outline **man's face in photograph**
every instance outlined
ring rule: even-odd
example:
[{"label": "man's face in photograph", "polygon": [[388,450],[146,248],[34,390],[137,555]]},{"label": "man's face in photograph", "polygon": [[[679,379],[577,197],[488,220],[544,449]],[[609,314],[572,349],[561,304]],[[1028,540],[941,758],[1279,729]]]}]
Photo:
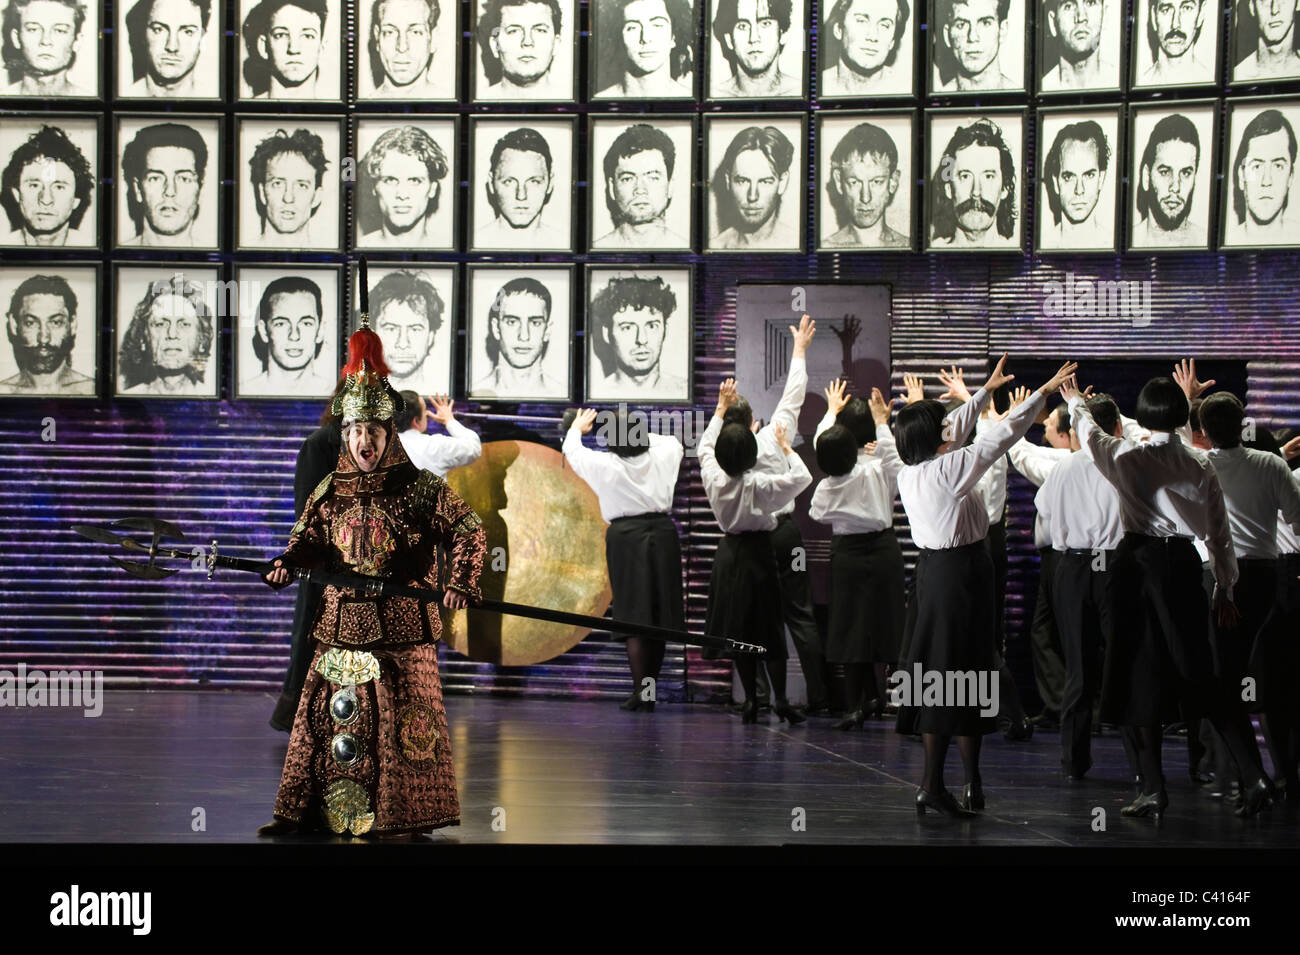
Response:
[{"label": "man's face in photograph", "polygon": [[896,0],[852,0],[846,11],[842,25],[836,24],[834,29],[842,47],[842,57],[863,72],[872,72],[883,67],[894,43],[895,31],[899,29],[898,18],[900,10]]},{"label": "man's face in photograph", "polygon": [[1199,29],[1202,12],[1201,0],[1152,0],[1151,19],[1163,55],[1168,58],[1177,58],[1188,52]]},{"label": "man's face in photograph", "polygon": [[1194,188],[1198,162],[1198,150],[1193,144],[1175,138],[1161,142],[1155,149],[1153,162],[1149,170],[1143,170],[1154,196],[1155,202],[1152,210],[1158,227],[1167,231],[1176,230],[1190,215],[1192,193]]},{"label": "man's face in photograph", "polygon": [[896,192],[899,179],[898,172],[891,169],[887,157],[876,154],[854,155],[849,162],[833,167],[832,174],[833,182],[855,227],[863,229],[873,227],[880,221]]},{"label": "man's face in photograph", "polygon": [[1248,213],[1256,224],[1267,224],[1273,221],[1281,211],[1291,184],[1293,169],[1287,133],[1281,129],[1270,133],[1252,137],[1237,171],[1238,183],[1243,192]]},{"label": "man's face in photograph", "polygon": [[287,86],[297,86],[308,80],[317,71],[322,41],[322,23],[316,14],[297,6],[290,4],[279,8],[272,16],[265,36],[261,38],[262,54],[270,63],[277,77]]},{"label": "man's face in photograph", "polygon": [[969,76],[976,76],[982,73],[997,57],[1005,24],[999,21],[997,0],[959,0],[952,5],[949,23],[944,26],[944,36],[962,71]]},{"label": "man's face in photograph", "polygon": [[545,302],[538,296],[524,291],[503,296],[499,316],[494,322],[494,328],[500,347],[500,353],[509,365],[516,368],[528,368],[539,360],[549,336],[549,319]]},{"label": "man's face in photograph", "polygon": [[1049,23],[1053,24],[1057,41],[1064,47],[1065,58],[1076,63],[1082,60],[1098,49],[1101,39],[1104,5],[1102,0],[1060,0],[1056,10],[1048,13]]},{"label": "man's face in photograph", "polygon": [[29,231],[36,233],[56,232],[68,223],[78,203],[75,177],[70,167],[65,162],[42,157],[26,165],[20,173],[18,190],[15,195]]},{"label": "man's face in photograph", "polygon": [[1268,44],[1275,46],[1280,45],[1293,30],[1297,10],[1300,6],[1293,0],[1250,0],[1249,5],[1252,14],[1255,18],[1259,30]]},{"label": "man's face in photograph", "polygon": [[644,149],[632,155],[619,158],[616,163],[613,178],[606,181],[609,192],[625,221],[631,224],[642,224],[653,221],[663,215],[670,201],[670,181],[662,152],[657,149]]},{"label": "man's face in photograph", "polygon": [[1004,191],[1000,152],[997,147],[973,144],[957,151],[951,166],[951,177],[948,187],[953,202],[957,222],[965,232],[979,234],[987,231],[994,223],[998,206],[1003,200]]},{"label": "man's face in photograph", "polygon": [[643,374],[653,369],[658,363],[665,338],[666,326],[665,318],[657,309],[626,306],[612,316],[609,328],[609,337],[620,368],[631,374]]},{"label": "man's face in photograph", "polygon": [[199,321],[196,309],[186,298],[172,294],[161,295],[152,303],[148,320],[148,331],[153,362],[160,373],[176,372],[186,367],[195,356],[199,334]]},{"label": "man's face in photograph", "polygon": [[257,185],[266,207],[266,220],[278,233],[291,234],[302,230],[311,217],[313,209],[320,200],[321,188],[316,185],[316,170],[306,158],[297,153],[287,152],[276,155],[267,162],[265,182]]},{"label": "man's face in photograph", "polygon": [[390,231],[403,232],[413,227],[424,217],[429,203],[437,193],[438,182],[430,178],[426,164],[417,156],[390,149],[379,163],[374,183],[374,193],[383,218]]},{"label": "man's face in photograph", "polygon": [[743,223],[745,231],[755,231],[775,215],[779,205],[779,201],[788,181],[788,174],[777,175],[767,157],[761,150],[749,149],[739,153],[726,177],[729,191],[737,212]]},{"label": "man's face in photograph", "polygon": [[544,4],[531,2],[503,7],[499,29],[490,39],[491,48],[499,59],[503,73],[516,84],[523,85],[536,81],[550,68],[556,49],[556,35],[551,9]]},{"label": "man's face in photograph", "polygon": [[314,296],[307,292],[291,292],[274,295],[269,305],[267,319],[259,319],[260,333],[268,343],[271,362],[288,371],[295,371],[303,368],[313,360],[324,332]]},{"label": "man's face in photograph", "polygon": [[173,83],[185,77],[194,69],[200,54],[204,33],[200,8],[189,0],[153,0],[145,30],[145,35],[151,71],[155,77],[164,83]]},{"label": "man's face in photograph", "polygon": [[1076,225],[1086,221],[1096,207],[1106,172],[1101,170],[1096,145],[1093,141],[1065,140],[1061,146],[1060,171],[1053,181],[1065,219]]},{"label": "man's face in photograph", "polygon": [[17,366],[30,374],[51,374],[69,359],[75,342],[75,324],[62,295],[45,293],[24,295],[16,315],[9,315],[9,334]]},{"label": "man's face in photograph", "polygon": [[67,69],[71,64],[79,42],[74,12],[68,5],[50,0],[35,0],[19,11],[19,26],[11,32],[10,39],[14,46],[21,51],[31,74],[35,76],[51,75]]},{"label": "man's face in photograph", "polygon": [[766,0],[738,0],[736,21],[726,39],[741,70],[752,76],[760,75],[770,68],[781,51],[782,35],[777,20],[771,14]]},{"label": "man's face in photograph", "polygon": [[627,56],[629,71],[637,75],[645,75],[660,69],[666,64],[674,46],[674,40],[671,21],[664,0],[633,0],[623,8],[622,39]]},{"label": "man's face in photograph", "polygon": [[143,204],[146,218],[152,230],[161,235],[177,235],[190,226],[198,212],[200,181],[194,155],[188,148],[174,146],[152,147],[146,155],[144,173],[139,181],[131,184],[137,199]]},{"label": "man's face in photograph", "polygon": [[374,27],[381,63],[390,81],[399,86],[408,85],[420,77],[428,66],[434,51],[432,30],[430,26],[432,15],[430,6],[422,0],[388,0],[380,6],[379,21]]},{"label": "man's face in photograph", "polygon": [[380,310],[374,327],[382,342],[384,357],[395,375],[406,376],[416,371],[427,356],[433,344],[434,336],[423,309],[409,302],[389,300]]},{"label": "man's face in photograph", "polygon": [[550,194],[552,185],[545,158],[541,153],[528,150],[504,149],[492,174],[491,187],[501,214],[513,228],[525,228],[537,219]]}]

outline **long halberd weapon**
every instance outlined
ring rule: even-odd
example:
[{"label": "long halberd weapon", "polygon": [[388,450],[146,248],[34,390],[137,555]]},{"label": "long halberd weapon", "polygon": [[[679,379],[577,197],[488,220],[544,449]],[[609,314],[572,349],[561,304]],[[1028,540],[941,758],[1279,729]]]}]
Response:
[{"label": "long halberd weapon", "polygon": [[[134,576],[155,581],[176,574],[180,568],[167,568],[155,564],[158,557],[194,561],[201,555],[186,549],[163,546],[164,539],[183,543],[184,535],[175,523],[152,517],[136,517],[118,521],[106,527],[88,524],[72,525],[71,530],[93,541],[148,553],[147,562],[130,561],[110,555],[110,560]],[[713,635],[703,635],[667,628],[497,600],[484,598],[471,602],[469,608],[633,635],[738,653],[765,654],[765,647]],[[406,586],[386,579],[354,573],[331,573],[319,570],[284,565],[284,569],[298,580],[350,590],[366,596],[405,596],[425,602],[443,600],[444,591]],[[264,577],[275,568],[272,562],[226,556],[219,553],[218,542],[213,540],[204,559],[208,579],[212,579],[218,567],[254,573]],[[150,543],[145,544],[112,529],[149,531],[152,535]]]}]

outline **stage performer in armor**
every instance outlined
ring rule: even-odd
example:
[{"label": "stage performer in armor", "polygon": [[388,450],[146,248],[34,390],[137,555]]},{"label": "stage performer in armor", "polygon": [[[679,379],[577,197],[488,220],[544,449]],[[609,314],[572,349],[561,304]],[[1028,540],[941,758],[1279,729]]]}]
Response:
[{"label": "stage performer in armor", "polygon": [[[324,825],[337,833],[392,835],[420,833],[459,823],[459,806],[435,649],[442,630],[437,604],[400,596],[376,596],[328,585],[311,634],[317,648],[299,701],[274,810],[275,821],[259,830],[260,835],[298,832]],[[438,546],[447,554],[444,605],[455,610],[477,602],[486,541],[479,517],[441,478],[413,466],[396,437],[395,407],[383,376],[386,372],[377,335],[363,327],[350,339],[346,388],[336,401],[343,435],[337,469],[315,488],[293,530],[288,547],[266,579],[273,588],[287,585],[291,566],[388,578],[416,588],[439,589]]]}]

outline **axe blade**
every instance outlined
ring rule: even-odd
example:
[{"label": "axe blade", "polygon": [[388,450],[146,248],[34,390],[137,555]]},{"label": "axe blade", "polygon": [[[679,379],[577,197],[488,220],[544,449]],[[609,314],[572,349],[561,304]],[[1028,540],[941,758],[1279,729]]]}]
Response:
[{"label": "axe blade", "polygon": [[167,569],[151,563],[145,563],[130,561],[110,555],[108,559],[132,575],[143,579],[156,580],[165,578],[177,573],[179,569]]},{"label": "axe blade", "polygon": [[166,539],[184,543],[184,534],[178,526],[168,521],[159,518],[149,517],[133,517],[120,520],[110,526],[147,531],[153,534],[155,542]]}]

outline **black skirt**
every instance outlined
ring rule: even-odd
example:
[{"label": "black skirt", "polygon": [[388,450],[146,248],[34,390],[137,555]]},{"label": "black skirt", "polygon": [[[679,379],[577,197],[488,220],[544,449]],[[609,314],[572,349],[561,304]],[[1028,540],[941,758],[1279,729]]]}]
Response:
[{"label": "black skirt", "polygon": [[615,619],[681,630],[685,628],[682,588],[682,565],[680,543],[676,527],[670,516],[661,512],[614,518],[606,531],[606,557],[612,592],[612,612]]},{"label": "black skirt", "polygon": [[[729,638],[766,647],[766,660],[787,660],[787,655],[776,564],[769,532],[756,531],[725,535],[718,546],[712,566],[705,631],[710,635]],[[701,654],[706,659],[718,659],[729,654],[706,647]]]},{"label": "black skirt", "polygon": [[831,593],[826,658],[831,663],[898,663],[904,622],[904,566],[902,553],[894,529],[888,528],[877,532],[832,536],[830,554]]},{"label": "black skirt", "polygon": [[[994,573],[988,548],[984,541],[949,549],[921,550],[916,565],[913,588],[906,612],[906,651],[899,667],[911,674],[916,663],[923,671],[972,672],[986,684],[997,679],[998,661],[995,634]],[[996,715],[982,716],[979,706],[912,706],[899,706],[897,728],[900,733],[932,733],[948,736],[970,736],[990,734],[996,730]]]}]

